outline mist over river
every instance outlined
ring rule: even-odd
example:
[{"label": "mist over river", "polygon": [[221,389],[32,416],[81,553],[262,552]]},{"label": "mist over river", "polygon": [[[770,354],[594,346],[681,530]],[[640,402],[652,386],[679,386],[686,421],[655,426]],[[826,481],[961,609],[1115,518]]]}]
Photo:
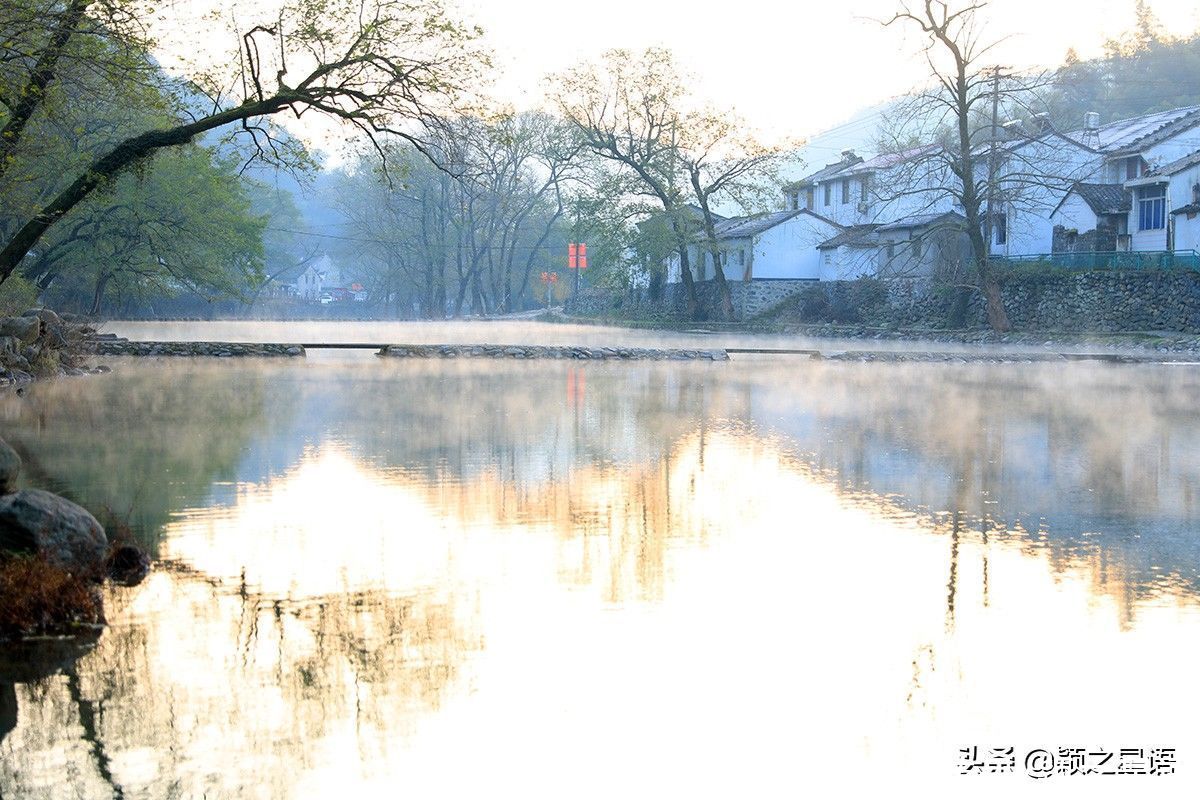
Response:
[{"label": "mist over river", "polygon": [[[110,359],[112,374],[46,382],[0,397],[0,432],[27,460],[26,480],[123,519],[155,561],[142,586],[105,588],[109,626],[91,650],[57,674],[29,683],[0,676],[0,793],[2,797],[639,797],[964,796],[1195,797],[1200,784],[1200,682],[1200,368],[1193,365],[865,363],[766,357],[719,363],[607,363],[396,360],[358,351],[282,360]],[[296,323],[113,323],[105,329],[131,338],[267,341],[467,342],[714,347],[768,338],[483,322],[466,324]],[[959,775],[960,749],[1176,748],[1179,766],[1170,776]]]}]

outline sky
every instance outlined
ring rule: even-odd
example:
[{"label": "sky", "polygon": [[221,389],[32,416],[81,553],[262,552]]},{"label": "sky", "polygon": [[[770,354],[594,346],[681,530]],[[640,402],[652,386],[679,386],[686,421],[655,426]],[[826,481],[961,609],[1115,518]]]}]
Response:
[{"label": "sky", "polygon": [[[572,3],[564,0],[444,0],[462,19],[479,24],[494,55],[494,81],[486,93],[519,110],[543,106],[544,77],[613,48],[669,47],[688,74],[697,99],[720,108],[734,108],[764,142],[780,144],[809,140],[803,156],[808,163],[834,161],[843,146],[864,147],[873,137],[876,120],[861,112],[924,83],[929,77],[916,37],[897,27],[885,28],[880,22],[895,13],[900,0],[821,0],[739,0],[706,7],[700,0],[612,0]],[[1133,28],[1135,0],[992,0],[980,14],[987,39],[1003,39],[994,61],[1014,69],[1060,64],[1070,47],[1086,58],[1102,54],[1104,42]],[[169,22],[161,40],[166,51],[187,58],[204,53],[223,59],[237,39],[202,15],[219,8],[244,27],[248,22],[269,20],[283,0],[169,0],[160,8]],[[1151,8],[1169,34],[1184,35],[1200,29],[1200,5],[1193,0],[1150,0]],[[297,132],[336,164],[345,134],[341,129],[314,119]]]},{"label": "sky", "polygon": [[[541,77],[614,47],[638,49],[653,45],[666,45],[695,77],[694,85],[718,107],[735,107],[749,123],[769,138],[809,137],[851,119],[856,113],[920,84],[926,76],[914,42],[878,22],[896,12],[897,0],[814,1],[740,0],[707,7],[696,0],[604,0],[598,3],[572,3],[561,0],[457,0],[464,13],[483,27],[495,53],[499,74],[494,91],[518,107],[538,105]],[[996,58],[1006,66],[1058,65],[1072,46],[1084,57],[1101,54],[1104,41],[1133,27],[1135,0],[993,0],[981,14],[992,38],[1008,37]],[[1200,29],[1200,6],[1193,0],[1158,0],[1150,5],[1169,33],[1184,34]]]}]

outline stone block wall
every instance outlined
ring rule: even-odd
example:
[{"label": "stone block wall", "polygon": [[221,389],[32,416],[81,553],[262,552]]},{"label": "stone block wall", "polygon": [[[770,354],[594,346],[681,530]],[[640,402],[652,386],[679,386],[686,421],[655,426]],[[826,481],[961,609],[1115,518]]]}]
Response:
[{"label": "stone block wall", "polygon": [[[1119,332],[1123,331],[1174,332],[1200,335],[1200,271],[1111,270],[1077,271],[1048,268],[1027,270],[1009,277],[1003,289],[1005,306],[1013,326],[1019,330]],[[924,280],[861,279],[853,281],[782,281],[730,282],[734,304],[740,320],[764,319],[772,322],[811,324],[831,323],[893,328],[961,329],[986,326],[985,306],[979,293],[965,288],[937,287]],[[652,300],[644,289],[622,292],[587,288],[567,304],[568,313],[622,318],[663,317],[683,319],[687,307],[682,285],[668,285],[659,301]],[[717,319],[717,292],[713,282],[697,283],[699,301],[706,319]]]},{"label": "stone block wall", "polygon": [[1088,253],[1106,253],[1116,251],[1117,233],[1114,228],[1101,224],[1094,230],[1080,232],[1058,225],[1053,228],[1052,237],[1052,252],[1057,253],[1071,252]]}]

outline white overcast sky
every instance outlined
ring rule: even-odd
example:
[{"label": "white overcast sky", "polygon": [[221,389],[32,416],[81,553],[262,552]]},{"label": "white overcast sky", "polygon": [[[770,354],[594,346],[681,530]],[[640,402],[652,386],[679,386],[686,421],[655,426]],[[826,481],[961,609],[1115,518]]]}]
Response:
[{"label": "white overcast sky", "polygon": [[[914,40],[878,24],[897,10],[897,0],[785,0],[727,0],[710,6],[699,0],[444,0],[464,18],[481,26],[495,57],[495,82],[489,92],[520,110],[540,105],[543,77],[610,48],[669,47],[694,78],[693,87],[700,100],[735,109],[768,141],[806,139],[843,123],[860,111],[921,84],[928,77]],[[993,0],[980,14],[989,39],[1007,38],[994,60],[1012,68],[1060,64],[1069,46],[1085,57],[1101,54],[1105,39],[1129,30],[1134,22],[1134,0]],[[172,56],[224,59],[238,40],[202,14],[221,8],[242,23],[271,19],[282,0],[165,0],[161,57],[169,64]],[[1151,7],[1169,33],[1180,35],[1200,30],[1200,4],[1193,0],[1152,0]],[[335,152],[344,134],[310,122],[300,133],[327,152]],[[870,125],[860,121],[837,131],[835,135],[854,134]]]},{"label": "white overcast sky", "polygon": [[[486,30],[499,70],[495,92],[519,107],[537,104],[541,76],[614,47],[668,46],[694,76],[701,92],[718,106],[734,106],[753,125],[768,136],[807,137],[847,120],[858,110],[901,93],[924,80],[923,63],[895,29],[884,29],[875,21],[890,16],[898,6],[894,0],[821,1],[741,0],[707,4],[699,0],[606,0],[576,3],[568,0],[458,0],[459,7]],[[1101,53],[1104,40],[1133,27],[1135,0],[994,0],[981,14],[992,37],[1011,37],[996,58],[1013,67],[1060,63],[1069,46],[1085,57]],[[1200,5],[1193,0],[1158,0],[1150,5],[1169,33],[1184,34],[1200,28]]]}]

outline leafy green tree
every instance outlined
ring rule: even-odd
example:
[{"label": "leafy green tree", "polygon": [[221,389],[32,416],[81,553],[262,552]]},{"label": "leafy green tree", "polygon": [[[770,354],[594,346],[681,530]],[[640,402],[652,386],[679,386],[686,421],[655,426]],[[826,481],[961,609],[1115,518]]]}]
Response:
[{"label": "leafy green tree", "polygon": [[47,235],[28,271],[60,306],[74,306],[93,315],[101,313],[105,299],[115,295],[128,302],[144,303],[155,298],[191,293],[209,298],[242,297],[263,281],[263,234],[266,217],[253,214],[246,186],[233,161],[193,144],[162,154],[150,170],[123,174],[103,193],[78,206],[67,221]]}]

